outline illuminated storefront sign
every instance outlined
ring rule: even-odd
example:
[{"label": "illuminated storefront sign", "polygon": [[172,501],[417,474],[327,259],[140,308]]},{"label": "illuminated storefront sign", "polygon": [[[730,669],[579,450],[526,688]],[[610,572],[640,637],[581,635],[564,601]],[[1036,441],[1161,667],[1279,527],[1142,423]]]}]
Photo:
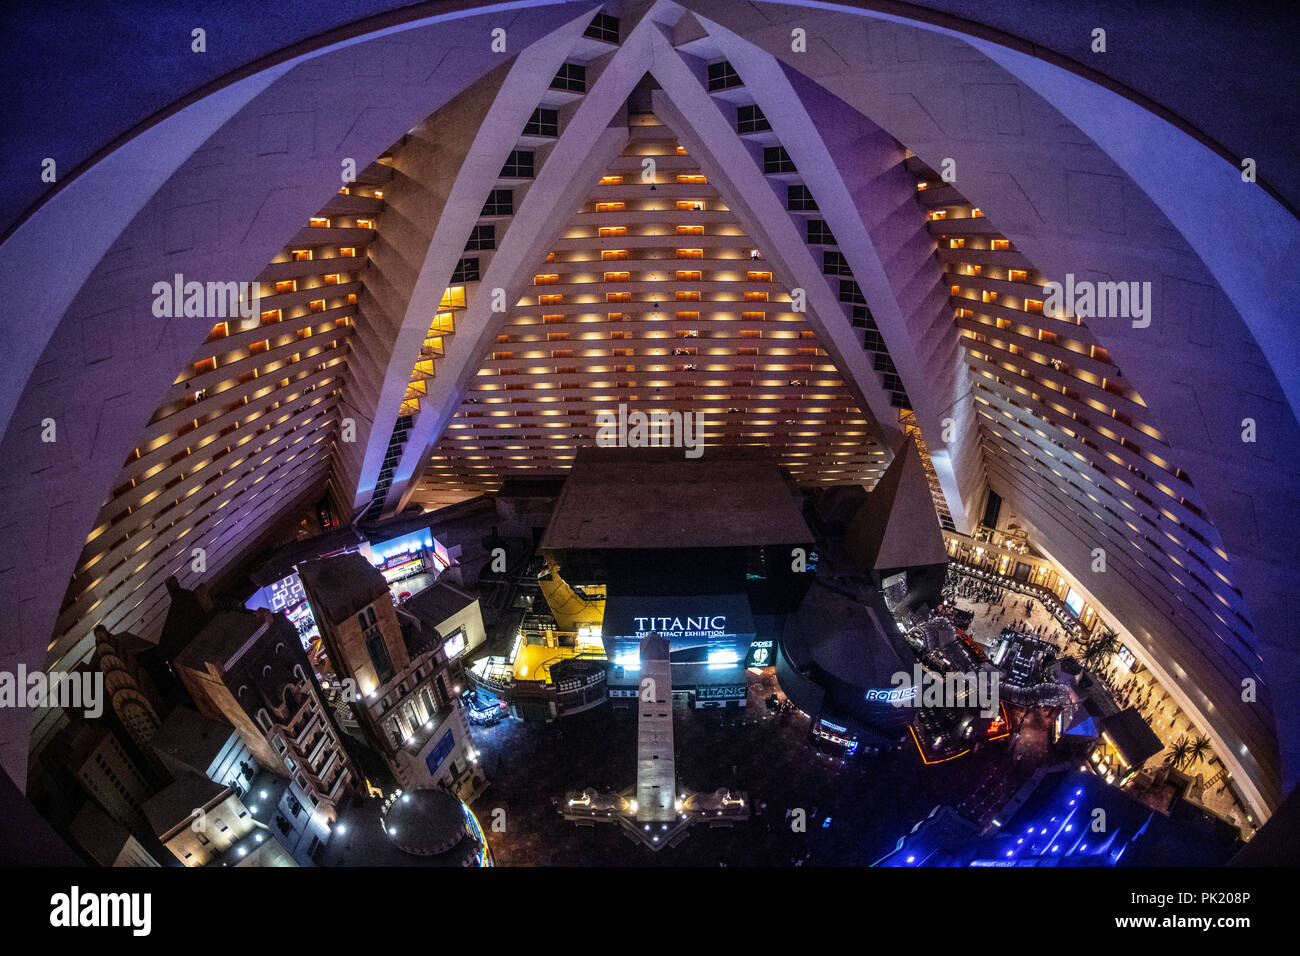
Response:
[{"label": "illuminated storefront sign", "polygon": [[372,564],[385,572],[395,572],[399,574],[426,570],[427,555],[433,553],[433,563],[447,566],[448,560],[445,549],[433,537],[429,529],[423,529],[367,546],[367,555]]},{"label": "illuminated storefront sign", "polygon": [[814,726],[814,734],[820,738],[838,745],[844,748],[845,755],[852,755],[856,753],[859,745],[857,735],[844,726],[836,724],[822,717],[818,719]]},{"label": "illuminated storefront sign", "polygon": [[877,689],[869,689],[864,696],[867,701],[877,701],[893,703],[903,701],[911,701],[915,696],[918,687],[914,685],[903,688]]},{"label": "illuminated storefront sign", "polygon": [[736,700],[745,699],[747,692],[747,685],[708,685],[697,687],[695,693],[698,700]]},{"label": "illuminated storefront sign", "polygon": [[769,640],[751,642],[746,662],[746,667],[768,667],[774,663],[774,642]]},{"label": "illuminated storefront sign", "polygon": [[[703,664],[716,671],[729,667],[740,669],[744,665],[756,635],[747,597],[739,594],[687,595],[640,595],[610,593],[606,598],[601,625],[601,642],[608,657],[618,667],[629,669],[639,663],[641,642],[653,634],[668,640],[672,664]],[[694,676],[683,679],[683,686],[694,685],[698,680]]]},{"label": "illuminated storefront sign", "polygon": [[382,571],[389,571],[417,565],[422,569],[423,567],[423,560],[422,555],[418,553],[406,553],[394,556],[385,560],[379,566]]},{"label": "illuminated storefront sign", "polygon": [[726,633],[726,615],[681,617],[634,617],[635,633],[639,638],[652,633],[668,638],[709,636]]},{"label": "illuminated storefront sign", "polygon": [[747,599],[744,595],[705,595],[699,596],[633,595],[610,593],[606,599],[602,628],[603,634],[639,639],[653,633],[672,640],[681,637],[710,637],[722,635],[744,635],[751,639],[755,633]]}]

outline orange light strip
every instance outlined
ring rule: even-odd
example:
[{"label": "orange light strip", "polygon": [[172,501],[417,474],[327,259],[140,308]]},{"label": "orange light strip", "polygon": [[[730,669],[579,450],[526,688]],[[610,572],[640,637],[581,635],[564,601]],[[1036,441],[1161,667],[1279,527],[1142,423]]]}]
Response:
[{"label": "orange light strip", "polygon": [[950,761],[966,754],[970,752],[969,748],[942,760],[930,761],[926,756],[920,744],[917,736],[913,727],[909,725],[909,730],[916,746],[920,757],[925,765],[935,765]]},{"label": "orange light strip", "polygon": [[1006,711],[1004,703],[1000,702],[1000,707],[1002,720],[1007,728],[1006,732],[995,737],[986,738],[991,741],[1004,739],[1010,735],[1009,722],[1009,717]]}]

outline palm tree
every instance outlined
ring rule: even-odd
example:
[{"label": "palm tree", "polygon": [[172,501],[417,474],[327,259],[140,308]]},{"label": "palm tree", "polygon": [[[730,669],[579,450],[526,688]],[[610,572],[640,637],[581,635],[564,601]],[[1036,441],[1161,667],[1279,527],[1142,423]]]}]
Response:
[{"label": "palm tree", "polygon": [[1086,666],[1091,670],[1099,670],[1101,666],[1105,665],[1118,650],[1120,643],[1118,637],[1113,631],[1107,630],[1099,632],[1083,642],[1083,659]]},{"label": "palm tree", "polygon": [[1185,736],[1181,736],[1169,749],[1165,756],[1164,762],[1166,766],[1180,770],[1188,764],[1192,747]]},{"label": "palm tree", "polygon": [[1210,739],[1204,736],[1200,736],[1194,742],[1189,745],[1188,754],[1188,766],[1192,767],[1208,758],[1212,751],[1212,745]]}]

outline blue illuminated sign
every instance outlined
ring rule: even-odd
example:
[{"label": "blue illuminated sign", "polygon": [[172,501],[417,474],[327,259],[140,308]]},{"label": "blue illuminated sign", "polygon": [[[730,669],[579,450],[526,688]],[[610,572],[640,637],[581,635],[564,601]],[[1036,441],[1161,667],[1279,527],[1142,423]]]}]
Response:
[{"label": "blue illuminated sign", "polygon": [[426,760],[427,766],[431,774],[437,775],[439,769],[454,748],[454,741],[453,732],[449,728],[429,754]]},{"label": "blue illuminated sign", "polygon": [[871,689],[866,692],[865,699],[869,701],[876,701],[895,702],[914,699],[918,687],[914,685],[906,688],[878,689]]}]

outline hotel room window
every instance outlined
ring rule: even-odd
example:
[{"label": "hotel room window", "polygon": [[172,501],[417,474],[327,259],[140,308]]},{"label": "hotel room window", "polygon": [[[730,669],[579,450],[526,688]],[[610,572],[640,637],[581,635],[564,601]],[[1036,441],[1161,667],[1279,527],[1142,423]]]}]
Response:
[{"label": "hotel room window", "polygon": [[708,81],[707,88],[711,92],[737,87],[743,85],[742,80],[728,61],[724,60],[709,64],[707,69]]},{"label": "hotel room window", "polygon": [[509,189],[492,189],[482,209],[481,215],[486,216],[513,215],[513,192]]},{"label": "hotel room window", "polygon": [[853,304],[866,305],[866,300],[859,286],[855,281],[842,279],[839,283],[839,301]]},{"label": "hotel room window", "polygon": [[800,184],[787,186],[787,209],[793,211],[817,211],[818,207],[807,186]]},{"label": "hotel room window", "polygon": [[563,63],[550,83],[550,89],[572,92],[586,93],[586,78],[585,65],[571,63]]},{"label": "hotel room window", "polygon": [[474,226],[465,247],[465,251],[491,250],[495,249],[495,226],[491,224],[483,224]]},{"label": "hotel room window", "polygon": [[532,114],[523,129],[523,135],[544,136],[549,136],[553,137],[558,135],[558,115],[556,110],[538,107]]},{"label": "hotel room window", "polygon": [[826,249],[823,253],[823,271],[824,275],[852,276],[852,271],[842,253]]},{"label": "hotel room window", "polygon": [[807,240],[808,244],[831,245],[837,245],[836,241],[830,229],[824,220],[810,218],[807,222]]},{"label": "hotel room window", "polygon": [[535,174],[534,152],[530,150],[512,150],[506,160],[499,175],[503,178],[532,178]]},{"label": "hotel room window", "polygon": [[604,13],[598,13],[593,19],[584,32],[583,36],[617,44],[619,41],[619,19]]},{"label": "hotel room window", "polygon": [[739,106],[737,113],[737,132],[741,134],[765,131],[771,130],[771,125],[757,105]]},{"label": "hotel room window", "polygon": [[798,170],[786,150],[781,145],[772,147],[765,147],[763,151],[763,170],[765,174],[792,173]]},{"label": "hotel room window", "polygon": [[452,283],[475,281],[479,281],[479,260],[476,258],[462,258],[458,262],[451,279]]}]

